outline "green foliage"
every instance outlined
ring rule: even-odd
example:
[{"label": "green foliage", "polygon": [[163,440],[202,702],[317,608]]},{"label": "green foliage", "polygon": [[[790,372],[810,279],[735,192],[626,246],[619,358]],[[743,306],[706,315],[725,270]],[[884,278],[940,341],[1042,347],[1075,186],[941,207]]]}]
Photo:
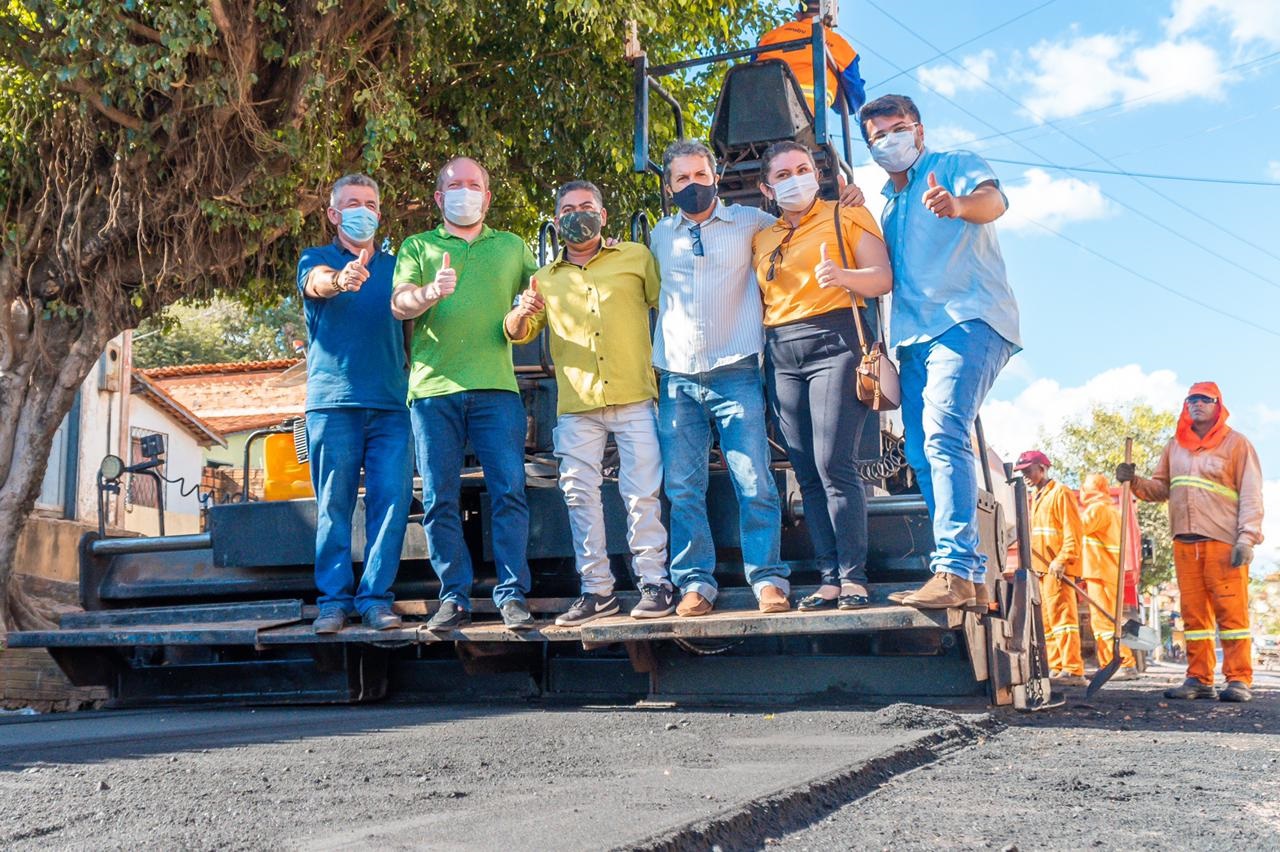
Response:
[{"label": "green foliage", "polygon": [[306,338],[297,297],[289,297],[276,304],[251,307],[231,299],[219,298],[207,303],[179,303],[169,308],[162,316],[145,321],[134,336],[133,355],[137,367],[148,368],[176,365],[266,360],[295,357],[293,341]]},{"label": "green foliage", "polygon": [[[1097,407],[1079,420],[1065,424],[1058,433],[1046,438],[1046,451],[1054,465],[1055,477],[1074,488],[1078,488],[1083,477],[1090,473],[1102,473],[1112,480],[1115,467],[1124,460],[1125,437],[1134,437],[1133,458],[1140,475],[1150,473],[1173,434],[1176,423],[1176,414],[1141,404],[1121,409]],[[1166,504],[1139,502],[1138,517],[1143,534],[1151,538],[1154,546],[1154,557],[1144,563],[1141,581],[1143,588],[1152,588],[1173,579],[1172,539]]]}]

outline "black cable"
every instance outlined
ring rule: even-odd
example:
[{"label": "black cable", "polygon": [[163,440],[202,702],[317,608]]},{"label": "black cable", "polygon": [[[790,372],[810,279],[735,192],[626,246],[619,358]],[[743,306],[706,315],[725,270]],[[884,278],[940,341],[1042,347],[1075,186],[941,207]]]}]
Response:
[{"label": "black cable", "polygon": [[206,507],[213,495],[202,490],[203,486],[198,482],[189,487],[186,486],[184,477],[179,476],[175,479],[171,479],[160,472],[158,468],[151,468],[152,472],[165,483],[178,485],[181,498],[188,496],[194,492],[202,506]]}]

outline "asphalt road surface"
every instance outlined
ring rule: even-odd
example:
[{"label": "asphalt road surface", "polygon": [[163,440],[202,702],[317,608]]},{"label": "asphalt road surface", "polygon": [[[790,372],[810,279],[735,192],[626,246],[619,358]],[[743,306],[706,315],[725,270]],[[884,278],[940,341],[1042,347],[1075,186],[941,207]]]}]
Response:
[{"label": "asphalt road surface", "polygon": [[364,707],[188,709],[93,713],[0,719],[0,849],[708,849],[1082,849],[1280,849],[1280,683],[1266,686],[1252,705],[1164,701],[1156,690],[1175,678],[1168,672],[1124,689],[1110,688],[1088,705],[1074,692],[1063,709],[1035,714],[953,712],[909,705],[841,710],[683,710],[618,707],[376,705]]}]

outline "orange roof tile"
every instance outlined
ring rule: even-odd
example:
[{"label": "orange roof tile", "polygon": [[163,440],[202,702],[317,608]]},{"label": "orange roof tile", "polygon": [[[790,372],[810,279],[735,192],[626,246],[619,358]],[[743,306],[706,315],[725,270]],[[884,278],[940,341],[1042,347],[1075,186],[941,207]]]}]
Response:
[{"label": "orange roof tile", "polygon": [[215,375],[265,371],[280,371],[300,362],[301,358],[282,359],[214,364],[178,365],[139,370],[145,375],[152,378],[165,378],[177,376]]}]

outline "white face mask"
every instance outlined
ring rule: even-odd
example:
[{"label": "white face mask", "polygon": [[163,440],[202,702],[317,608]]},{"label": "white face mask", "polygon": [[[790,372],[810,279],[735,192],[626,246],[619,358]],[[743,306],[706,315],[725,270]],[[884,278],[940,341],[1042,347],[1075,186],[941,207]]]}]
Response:
[{"label": "white face mask", "polygon": [[470,226],[480,221],[483,216],[484,193],[479,191],[467,188],[457,188],[444,191],[443,211],[445,218],[450,222],[463,227]]},{"label": "white face mask", "polygon": [[796,212],[806,210],[817,195],[819,187],[816,175],[812,172],[795,175],[778,182],[773,188],[777,203],[782,210],[790,212]]},{"label": "white face mask", "polygon": [[889,173],[901,173],[907,171],[918,159],[920,152],[916,147],[914,129],[897,131],[887,134],[870,147],[871,158]]}]

